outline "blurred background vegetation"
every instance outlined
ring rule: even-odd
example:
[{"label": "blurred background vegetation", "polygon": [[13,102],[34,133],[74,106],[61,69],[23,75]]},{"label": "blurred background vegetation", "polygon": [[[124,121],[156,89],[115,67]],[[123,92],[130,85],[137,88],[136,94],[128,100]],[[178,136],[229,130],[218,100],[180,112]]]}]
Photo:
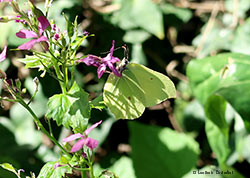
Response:
[{"label": "blurred background vegetation", "polygon": [[[93,137],[100,140],[101,146],[97,149],[96,166],[96,172],[102,169],[109,168],[115,172],[122,178],[150,178],[154,177],[163,178],[194,177],[192,170],[199,169],[208,171],[219,166],[216,158],[209,145],[204,127],[205,115],[202,107],[192,94],[186,74],[186,67],[189,61],[195,58],[201,58],[211,55],[215,55],[221,52],[238,52],[250,55],[250,0],[244,0],[110,0],[54,0],[49,15],[54,20],[61,31],[65,30],[65,22],[61,12],[64,12],[72,22],[77,14],[80,30],[86,30],[96,35],[83,43],[79,54],[93,54],[98,55],[109,50],[113,39],[118,47],[126,43],[130,50],[130,60],[147,66],[154,70],[161,72],[169,76],[174,82],[178,91],[177,98],[147,109],[141,118],[134,121],[121,120],[116,121],[107,109],[103,111],[93,110],[90,122],[93,123],[100,119],[105,120],[101,128],[93,133]],[[48,138],[41,134],[35,126],[30,115],[20,105],[3,101],[0,111],[0,162],[11,162],[15,167],[25,169],[27,174],[31,170],[37,174],[45,162],[57,160],[60,155],[59,151]],[[24,57],[27,52],[11,51],[26,40],[16,38],[15,33],[22,27],[14,22],[0,24],[0,48],[8,44],[8,59],[0,64],[1,70],[5,71],[10,79],[20,78],[23,84],[28,90],[26,98],[35,89],[32,79],[36,76],[40,76],[41,72],[35,70],[29,70],[17,60]],[[233,167],[240,173],[246,177],[250,177],[249,168],[250,164],[250,135],[232,131],[232,137],[237,137],[239,146],[235,146],[226,163]],[[96,68],[82,64],[77,67],[76,80],[86,91],[90,92],[90,100],[101,94],[107,75],[98,80],[96,73]],[[42,121],[46,124],[44,116],[48,99],[52,95],[61,92],[58,83],[51,76],[39,77],[40,83],[40,91],[31,105]],[[60,141],[70,132],[53,124],[56,136]],[[8,15],[12,14],[11,8],[2,3],[0,7],[0,15]],[[13,178],[12,174],[0,168],[0,178]],[[33,0],[39,8],[44,9],[44,1]],[[29,10],[25,0],[19,0],[20,6]],[[7,94],[0,82],[0,90],[2,97]],[[122,59],[124,52],[119,50],[114,53]],[[232,110],[227,111],[228,119],[232,118]],[[209,175],[201,175],[204,177],[209,177]]]}]

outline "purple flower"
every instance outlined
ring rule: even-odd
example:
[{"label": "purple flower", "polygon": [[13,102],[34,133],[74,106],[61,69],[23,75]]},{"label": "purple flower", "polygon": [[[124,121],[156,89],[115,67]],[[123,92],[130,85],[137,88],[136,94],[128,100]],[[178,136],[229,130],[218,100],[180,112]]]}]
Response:
[{"label": "purple flower", "polygon": [[33,31],[25,30],[24,29],[19,31],[20,32],[16,33],[16,36],[20,38],[35,38],[31,40],[30,41],[19,46],[18,49],[23,50],[30,50],[35,44],[43,41],[47,42],[49,40],[44,36],[42,34],[46,28],[48,28],[50,25],[49,21],[43,16],[41,16],[37,18],[39,23],[38,25],[38,29],[40,37]]},{"label": "purple flower", "polygon": [[81,133],[74,134],[68,137],[63,139],[64,142],[69,142],[75,140],[79,138],[82,138],[76,142],[73,146],[70,152],[73,153],[71,152],[76,152],[83,148],[84,144],[85,145],[91,149],[92,150],[98,146],[98,141],[89,137],[88,136],[91,131],[95,128],[102,123],[102,120],[94,124],[90,127],[84,131],[84,135],[80,134]]},{"label": "purple flower", "polygon": [[7,46],[5,46],[1,54],[0,55],[0,62],[1,62],[6,59]]},{"label": "purple flower", "polygon": [[110,52],[107,56],[103,58],[93,55],[88,55],[88,57],[78,60],[78,62],[83,62],[87,65],[90,66],[94,66],[98,68],[97,70],[98,78],[102,78],[101,77],[106,70],[107,66],[111,69],[111,70],[116,76],[121,77],[121,75],[115,67],[115,63],[120,61],[120,59],[116,57],[113,56],[114,46],[115,41],[113,39],[112,44],[112,46],[110,50]]}]

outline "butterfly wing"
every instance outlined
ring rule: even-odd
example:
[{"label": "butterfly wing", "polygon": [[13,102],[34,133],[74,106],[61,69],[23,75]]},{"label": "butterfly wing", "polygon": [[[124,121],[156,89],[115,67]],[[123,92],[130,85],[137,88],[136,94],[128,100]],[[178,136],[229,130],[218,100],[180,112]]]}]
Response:
[{"label": "butterfly wing", "polygon": [[174,85],[172,81],[166,76],[160,73],[150,69],[140,64],[130,63],[127,68],[131,71],[136,78],[138,85],[142,88],[144,96],[144,100],[142,100],[142,104],[143,103],[145,107],[153,106],[160,103],[165,100],[171,98],[175,98],[176,96],[176,90]]},{"label": "butterfly wing", "polygon": [[152,70],[140,64],[131,63],[127,65],[127,68],[123,72],[122,77],[117,77],[112,74],[111,73],[104,87],[104,101],[114,115],[118,119],[122,118],[125,119],[134,119],[140,117],[144,111],[146,107],[155,105],[169,98],[173,98],[176,95],[174,86],[170,79],[164,75],[158,72]]},{"label": "butterfly wing", "polygon": [[104,96],[104,102],[115,116],[118,119],[131,119],[138,118],[144,112],[145,108],[145,107],[141,101],[143,98],[143,93],[137,83],[133,81],[134,79],[133,77],[132,79],[130,74],[128,78],[128,74],[131,72],[127,70],[125,70],[122,77],[120,78],[112,74],[109,75],[108,79],[105,84],[104,89],[103,98]]}]

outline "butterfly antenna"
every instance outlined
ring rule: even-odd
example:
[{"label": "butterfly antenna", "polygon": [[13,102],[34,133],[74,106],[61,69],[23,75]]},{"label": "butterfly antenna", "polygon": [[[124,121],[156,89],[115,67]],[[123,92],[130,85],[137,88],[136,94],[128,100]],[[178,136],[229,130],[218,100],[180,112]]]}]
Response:
[{"label": "butterfly antenna", "polygon": [[[111,52],[109,51],[105,51],[107,52],[102,52],[99,54],[106,54]],[[113,50],[115,51],[119,49],[123,47],[118,47]]]}]

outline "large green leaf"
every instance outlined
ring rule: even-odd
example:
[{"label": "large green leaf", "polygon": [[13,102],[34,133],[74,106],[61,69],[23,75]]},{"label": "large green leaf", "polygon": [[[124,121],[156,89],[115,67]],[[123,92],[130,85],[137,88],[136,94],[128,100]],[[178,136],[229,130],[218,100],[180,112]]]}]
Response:
[{"label": "large green leaf", "polygon": [[211,57],[209,57],[199,60],[192,60],[189,64],[187,68],[187,75],[190,81],[190,84],[197,99],[204,105],[209,97],[215,93],[223,96],[226,101],[230,103],[235,110],[239,113],[245,122],[246,126],[248,126],[250,121],[250,112],[249,108],[250,102],[250,94],[249,90],[250,86],[250,69],[249,71],[250,63],[250,56],[236,53],[226,53]]},{"label": "large green leaf", "polygon": [[133,122],[129,124],[131,133],[130,141],[132,148],[132,157],[136,175],[137,177],[150,178],[154,177],[161,178],[171,177],[172,178],[179,178],[190,171],[191,169],[195,167],[199,152],[199,146],[197,142],[192,138],[188,136],[174,131],[168,128],[162,128],[153,126],[149,126]]},{"label": "large green leaf", "polygon": [[74,83],[72,87],[68,92],[67,94],[57,94],[53,96],[49,99],[48,106],[48,111],[46,115],[47,118],[52,118],[56,121],[59,126],[63,125],[67,128],[69,128],[69,126],[73,128],[75,132],[82,132],[86,129],[90,115],[90,107],[88,99],[88,94],[75,83]]},{"label": "large green leaf", "polygon": [[[105,174],[104,172],[105,172],[103,168],[101,168],[100,164],[95,164],[94,169],[96,177],[97,176],[101,175],[102,171],[103,173],[103,175],[99,178],[105,178],[109,177],[104,175],[110,175],[111,176],[113,172],[114,174],[112,175],[115,175],[120,178],[136,178],[135,173],[133,167],[133,163],[131,159],[131,158],[124,156],[118,160],[110,167],[107,170],[109,171]],[[116,178],[113,176],[109,178]]]},{"label": "large green leaf", "polygon": [[140,27],[153,34],[159,38],[162,39],[164,38],[164,33],[163,16],[160,9],[158,7],[153,1],[149,0],[119,0],[121,6],[120,10],[114,13],[111,19],[111,23],[119,25],[123,30],[131,29],[136,27]]},{"label": "large green leaf", "polygon": [[224,167],[226,163],[226,161],[231,151],[229,145],[229,126],[226,122],[225,115],[226,105],[226,101],[220,96],[212,95],[208,100],[206,104],[205,110],[206,114],[207,117],[205,126],[207,138],[212,149],[215,154],[220,165],[220,167]]}]

